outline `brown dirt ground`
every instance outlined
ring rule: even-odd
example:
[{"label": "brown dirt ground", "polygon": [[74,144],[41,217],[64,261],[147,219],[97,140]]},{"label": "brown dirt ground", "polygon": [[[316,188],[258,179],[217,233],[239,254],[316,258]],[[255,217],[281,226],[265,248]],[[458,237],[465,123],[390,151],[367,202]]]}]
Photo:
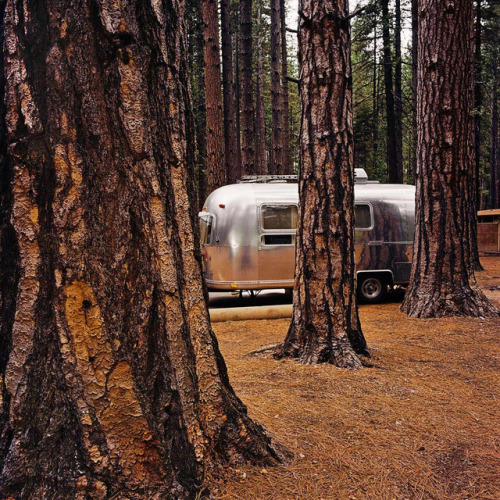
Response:
[{"label": "brown dirt ground", "polygon": [[[500,319],[474,319],[462,318],[427,320],[409,319],[399,311],[400,301],[360,307],[363,328],[372,352],[373,367],[355,371],[345,371],[329,365],[306,366],[292,360],[277,361],[266,355],[248,355],[252,350],[283,340],[290,320],[227,322],[214,325],[234,389],[248,407],[250,415],[265,426],[273,437],[294,453],[292,464],[272,468],[246,467],[229,471],[227,479],[215,486],[214,498],[226,499],[500,499],[500,407],[499,403]],[[500,306],[500,257],[483,258],[486,270],[477,276],[490,300]],[[499,286],[498,290],[486,290],[493,286]]]}]

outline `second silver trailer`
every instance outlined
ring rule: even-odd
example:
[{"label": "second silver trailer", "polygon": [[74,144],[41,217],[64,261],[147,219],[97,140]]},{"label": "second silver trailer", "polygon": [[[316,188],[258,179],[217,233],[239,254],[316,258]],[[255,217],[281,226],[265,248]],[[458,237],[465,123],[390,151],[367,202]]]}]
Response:
[{"label": "second silver trailer", "polygon": [[[246,182],[222,187],[213,192],[208,198],[200,215],[201,238],[205,277],[209,290],[258,290],[274,288],[293,289],[296,228],[298,211],[298,184],[285,182],[284,178],[267,178]],[[415,187],[406,185],[387,185],[368,182],[361,171],[355,185],[355,252],[359,295],[367,302],[376,302],[382,299],[389,286],[408,284],[412,260],[415,210]]]}]

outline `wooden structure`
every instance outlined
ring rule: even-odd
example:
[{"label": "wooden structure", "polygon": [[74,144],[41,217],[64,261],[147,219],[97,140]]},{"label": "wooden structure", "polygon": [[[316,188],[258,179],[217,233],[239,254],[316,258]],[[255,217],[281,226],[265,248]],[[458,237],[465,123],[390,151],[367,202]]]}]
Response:
[{"label": "wooden structure", "polygon": [[488,210],[483,210],[478,212],[478,245],[480,253],[500,253],[500,209],[490,209]]}]

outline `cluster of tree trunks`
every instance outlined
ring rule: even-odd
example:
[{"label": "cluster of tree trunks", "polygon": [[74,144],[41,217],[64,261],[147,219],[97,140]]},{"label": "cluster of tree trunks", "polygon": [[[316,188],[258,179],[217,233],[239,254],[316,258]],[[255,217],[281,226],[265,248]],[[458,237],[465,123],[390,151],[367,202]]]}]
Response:
[{"label": "cluster of tree trunks", "polygon": [[[211,330],[203,286],[194,205],[188,194],[194,191],[191,113],[188,82],[184,1],[145,2],[132,0],[122,4],[107,0],[98,3],[73,0],[11,1],[1,3],[3,55],[0,70],[0,223],[1,323],[0,364],[0,489],[2,498],[193,498],[207,475],[221,462],[275,464],[284,457],[259,425],[251,420],[229,384],[226,368]],[[208,38],[215,52],[218,38],[214,31]]]},{"label": "cluster of tree trunks", "polygon": [[[206,119],[206,166],[209,192],[227,182],[233,183],[243,175],[292,173],[290,153],[290,140],[288,82],[285,6],[285,0],[271,0],[271,58],[272,76],[271,90],[272,112],[271,145],[267,155],[264,98],[262,35],[262,1],[257,2],[257,36],[254,37],[255,27],[253,20],[253,0],[240,0],[239,5],[239,21],[236,42],[233,46],[232,3],[228,0],[221,0],[223,108],[220,90],[218,38],[219,21],[216,0],[202,0],[205,37],[205,85]],[[255,64],[258,72],[255,86],[253,76]],[[235,54],[237,65],[232,65]],[[254,38],[256,39],[256,51],[254,51]],[[221,160],[225,155],[225,163]]]},{"label": "cluster of tree trunks", "polygon": [[353,158],[352,102],[349,22],[340,19],[348,16],[348,0],[330,0],[318,3],[313,0],[302,0],[300,4],[299,61],[301,76],[301,117],[299,195],[299,217],[298,221],[292,322],[286,338],[276,355],[296,358],[305,363],[328,362],[340,367],[361,368],[360,354],[368,354],[358,318],[354,274],[354,193]]}]

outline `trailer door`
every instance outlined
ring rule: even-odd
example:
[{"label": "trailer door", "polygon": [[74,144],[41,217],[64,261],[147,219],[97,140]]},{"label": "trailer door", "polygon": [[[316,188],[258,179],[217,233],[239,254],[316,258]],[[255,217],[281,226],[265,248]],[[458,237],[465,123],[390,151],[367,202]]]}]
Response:
[{"label": "trailer door", "polygon": [[298,208],[296,204],[264,204],[259,207],[259,223],[259,281],[268,285],[275,281],[277,289],[283,286],[289,286],[293,284],[295,258],[295,246]]}]

